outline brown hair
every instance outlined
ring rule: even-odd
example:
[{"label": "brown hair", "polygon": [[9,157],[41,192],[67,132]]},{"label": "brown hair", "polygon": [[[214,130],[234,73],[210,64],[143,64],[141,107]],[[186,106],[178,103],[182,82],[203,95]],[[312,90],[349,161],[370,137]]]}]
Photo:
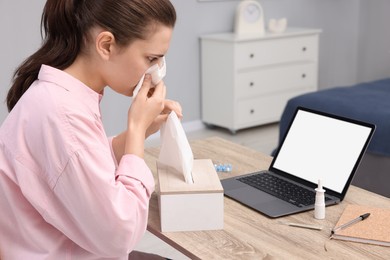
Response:
[{"label": "brown hair", "polygon": [[42,63],[62,70],[70,66],[74,61],[79,53],[83,50],[84,44],[87,40],[87,35],[90,29],[95,26],[99,26],[111,32],[114,36],[118,44],[124,46],[137,39],[145,39],[148,32],[148,26],[154,22],[162,24],[166,26],[173,27],[176,20],[176,15],[174,7],[169,0],[47,0],[43,12],[41,20],[41,34],[43,29],[45,33],[43,37],[43,43],[40,49],[28,58],[16,69],[13,80],[13,84],[10,89],[7,96],[7,106],[9,111],[11,111],[20,98],[37,78]]}]

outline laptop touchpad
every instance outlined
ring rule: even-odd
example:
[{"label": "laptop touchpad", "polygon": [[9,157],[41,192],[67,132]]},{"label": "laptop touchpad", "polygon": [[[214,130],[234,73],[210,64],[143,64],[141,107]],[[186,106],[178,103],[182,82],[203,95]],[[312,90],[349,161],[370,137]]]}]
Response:
[{"label": "laptop touchpad", "polygon": [[231,197],[239,201],[243,201],[248,205],[253,207],[253,206],[257,205],[274,201],[278,200],[274,197],[270,195],[259,190],[257,190],[251,187],[242,187],[240,188],[235,189],[227,191],[226,190],[226,195]]}]

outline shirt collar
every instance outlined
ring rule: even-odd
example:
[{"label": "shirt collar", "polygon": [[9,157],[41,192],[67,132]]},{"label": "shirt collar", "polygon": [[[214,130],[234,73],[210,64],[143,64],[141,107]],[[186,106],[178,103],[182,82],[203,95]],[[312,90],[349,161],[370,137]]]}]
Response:
[{"label": "shirt collar", "polygon": [[38,76],[38,80],[44,81],[52,83],[69,91],[78,96],[91,108],[94,113],[100,117],[100,111],[99,104],[102,98],[102,94],[96,92],[79,80],[67,73],[63,71],[47,65],[42,65]]}]

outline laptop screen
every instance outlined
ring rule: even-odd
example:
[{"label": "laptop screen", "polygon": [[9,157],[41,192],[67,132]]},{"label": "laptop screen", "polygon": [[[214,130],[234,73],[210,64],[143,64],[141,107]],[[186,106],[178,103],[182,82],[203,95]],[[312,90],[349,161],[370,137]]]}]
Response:
[{"label": "laptop screen", "polygon": [[373,131],[374,126],[341,118],[334,118],[322,113],[318,114],[309,110],[298,109],[291,125],[280,149],[273,163],[272,167],[315,184],[321,179],[324,187],[340,193],[342,193],[345,186],[359,158],[365,150]]}]

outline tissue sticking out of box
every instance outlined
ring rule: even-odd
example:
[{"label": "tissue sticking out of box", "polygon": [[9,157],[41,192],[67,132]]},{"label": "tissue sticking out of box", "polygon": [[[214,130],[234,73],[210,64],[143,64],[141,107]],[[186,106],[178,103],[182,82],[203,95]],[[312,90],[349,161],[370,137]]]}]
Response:
[{"label": "tissue sticking out of box", "polygon": [[169,115],[167,121],[163,125],[160,132],[161,140],[161,148],[158,160],[158,162],[162,164],[173,168],[179,172],[183,173],[186,183],[191,184],[193,183],[192,173],[193,165],[194,160],[192,151],[182,125],[175,112],[172,111]]}]

